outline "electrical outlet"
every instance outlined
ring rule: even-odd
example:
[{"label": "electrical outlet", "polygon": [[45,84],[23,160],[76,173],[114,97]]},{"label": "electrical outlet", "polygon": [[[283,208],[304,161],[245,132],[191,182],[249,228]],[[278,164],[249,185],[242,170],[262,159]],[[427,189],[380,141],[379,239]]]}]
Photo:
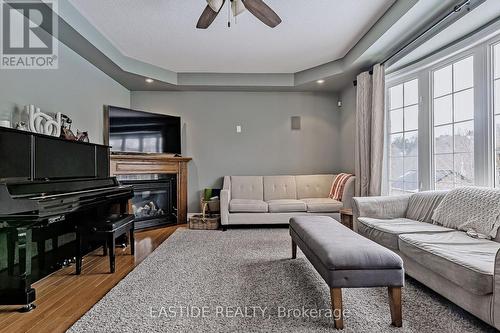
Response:
[{"label": "electrical outlet", "polygon": [[237,133],[241,133],[242,131],[242,127],[239,125],[236,126],[236,131]]}]

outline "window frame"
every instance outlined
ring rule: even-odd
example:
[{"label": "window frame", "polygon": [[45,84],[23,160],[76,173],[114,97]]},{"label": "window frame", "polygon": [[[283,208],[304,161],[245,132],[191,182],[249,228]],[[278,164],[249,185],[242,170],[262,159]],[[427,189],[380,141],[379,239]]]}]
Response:
[{"label": "window frame", "polygon": [[[390,193],[390,184],[393,180],[390,179],[391,145],[390,139],[391,135],[400,133],[404,136],[406,132],[417,132],[417,142],[420,143],[420,121],[419,122],[416,130],[412,130],[406,131],[404,127],[404,112],[405,108],[404,101],[404,84],[417,79],[418,84],[417,86],[418,92],[417,103],[415,104],[408,105],[408,107],[417,105],[419,117],[420,119],[421,107],[420,79],[416,76],[409,75],[397,80],[392,81],[390,85],[386,85],[386,89],[385,94],[387,103],[385,107],[385,131],[384,135],[385,147],[385,154],[387,158],[384,159],[385,163],[384,170],[384,176],[386,180],[383,186],[383,192]],[[403,131],[391,133],[390,124],[389,118],[390,112],[397,109],[390,109],[389,103],[390,97],[390,89],[399,85],[403,85],[403,105],[401,109],[403,112]],[[418,147],[417,156],[417,161],[418,165],[417,169],[417,190],[420,190],[420,165],[419,161],[420,151],[420,147]],[[402,156],[403,160],[403,177],[404,175],[404,158],[407,156]],[[407,183],[403,181],[403,193],[404,191],[404,184]],[[407,157],[413,157],[412,155]]]},{"label": "window frame", "polygon": [[[496,154],[500,152],[500,150],[496,148],[496,136],[497,136],[495,127],[496,117],[500,117],[500,105],[499,108],[499,112],[495,114],[495,107],[494,103],[495,95],[495,81],[498,81],[500,86],[500,77],[495,79],[494,70],[495,72],[494,63],[494,49],[498,44],[498,51],[500,54],[500,37],[496,37],[491,40],[488,44],[487,61],[487,71],[489,75],[488,80],[488,106],[491,111],[489,113],[490,119],[489,119],[491,138],[491,159],[489,163],[492,169],[492,183],[494,187],[500,188],[500,174],[497,173],[497,167],[500,167],[496,165]],[[498,98],[500,102],[500,95]]]},{"label": "window frame", "polygon": [[[431,144],[429,149],[430,155],[429,157],[431,170],[430,171],[430,189],[435,190],[436,188],[436,156],[441,154],[435,152],[435,131],[436,127],[451,125],[452,127],[453,145],[453,153],[449,153],[453,155],[453,163],[454,165],[456,152],[455,149],[455,124],[465,123],[471,120],[455,121],[454,115],[455,111],[453,98],[455,94],[461,92],[471,89],[473,89],[474,113],[472,120],[474,124],[474,149],[473,153],[474,157],[474,184],[476,184],[477,179],[476,156],[475,156],[477,143],[476,142],[477,125],[476,100],[477,100],[476,87],[477,78],[476,71],[477,64],[476,57],[476,53],[474,49],[461,52],[454,56],[449,57],[428,68],[429,86],[429,116],[430,120],[429,129],[429,140]],[[455,91],[454,89],[453,76],[453,66],[454,64],[471,57],[473,58],[473,86],[471,87]],[[451,93],[442,95],[434,98],[434,73],[449,66],[452,66],[452,88]],[[451,96],[452,100],[452,121],[449,123],[441,124],[436,126],[434,116],[434,99]],[[456,185],[455,179],[452,184]]]}]

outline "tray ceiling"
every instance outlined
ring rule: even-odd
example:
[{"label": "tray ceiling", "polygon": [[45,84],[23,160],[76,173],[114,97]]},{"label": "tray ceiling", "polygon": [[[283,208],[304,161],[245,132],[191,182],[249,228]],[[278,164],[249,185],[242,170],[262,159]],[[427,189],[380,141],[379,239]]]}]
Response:
[{"label": "tray ceiling", "polygon": [[206,4],[204,0],[71,0],[72,5],[117,48],[128,57],[176,72],[229,73],[294,73],[332,61],[343,57],[376,22],[394,2],[393,0],[266,0],[267,4],[275,10],[284,22],[275,29],[268,28],[248,12],[238,16],[237,22],[227,29],[227,8],[221,11],[213,25],[207,30],[199,30],[194,27]]}]

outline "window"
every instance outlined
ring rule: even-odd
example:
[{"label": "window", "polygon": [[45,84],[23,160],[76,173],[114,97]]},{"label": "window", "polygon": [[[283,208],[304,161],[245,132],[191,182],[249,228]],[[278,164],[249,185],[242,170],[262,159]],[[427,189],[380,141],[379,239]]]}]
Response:
[{"label": "window", "polygon": [[495,141],[494,145],[495,151],[496,170],[495,175],[495,183],[497,187],[500,187],[500,43],[493,46],[493,94],[494,98],[493,107],[494,113]]},{"label": "window", "polygon": [[388,116],[389,148],[389,194],[397,194],[418,191],[418,123],[419,105],[418,82],[417,78],[389,88]]},{"label": "window", "polygon": [[449,189],[454,187],[474,184],[474,58],[471,56],[433,72],[433,104],[434,148],[434,181],[435,189]]},{"label": "window", "polygon": [[[496,25],[497,33],[493,37],[491,29],[482,30],[457,42],[449,47],[434,53],[425,58],[402,67],[395,64],[398,69],[392,72],[388,67],[386,74],[387,100],[386,105],[388,146],[385,152],[386,170],[383,189],[386,195],[419,190],[446,189],[469,185],[496,187],[500,188],[500,22]],[[408,94],[415,94],[419,102],[410,103]],[[418,165],[410,159],[417,156],[418,145]],[[416,142],[409,141],[414,130]],[[415,82],[415,89],[409,89],[410,82]],[[412,113],[408,110],[413,105],[417,111]],[[416,148],[413,153],[409,148],[412,144]],[[412,114],[419,119],[412,120]]]}]

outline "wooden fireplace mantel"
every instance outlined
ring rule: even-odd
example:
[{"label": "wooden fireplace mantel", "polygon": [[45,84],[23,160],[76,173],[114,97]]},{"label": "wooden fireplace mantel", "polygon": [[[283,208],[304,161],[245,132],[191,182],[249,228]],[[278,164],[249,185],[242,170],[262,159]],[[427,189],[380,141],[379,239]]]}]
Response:
[{"label": "wooden fireplace mantel", "polygon": [[185,157],[177,157],[167,154],[135,154],[131,155],[126,154],[122,155],[111,155],[110,162],[110,172],[111,176],[138,174],[177,174],[177,224],[187,223],[187,192],[188,176],[187,165],[193,158]]}]

